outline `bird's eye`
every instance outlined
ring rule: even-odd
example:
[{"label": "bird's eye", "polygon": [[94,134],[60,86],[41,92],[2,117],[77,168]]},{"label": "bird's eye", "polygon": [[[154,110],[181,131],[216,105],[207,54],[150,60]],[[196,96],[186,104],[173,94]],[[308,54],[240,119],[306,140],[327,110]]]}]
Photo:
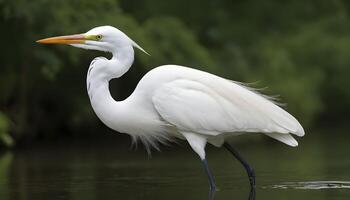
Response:
[{"label": "bird's eye", "polygon": [[96,40],[101,40],[102,39],[102,35],[96,35]]}]

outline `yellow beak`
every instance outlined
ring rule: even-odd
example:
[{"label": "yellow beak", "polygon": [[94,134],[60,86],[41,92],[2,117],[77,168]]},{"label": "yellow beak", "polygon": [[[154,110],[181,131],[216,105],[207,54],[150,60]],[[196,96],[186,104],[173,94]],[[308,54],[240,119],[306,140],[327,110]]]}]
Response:
[{"label": "yellow beak", "polygon": [[61,36],[56,37],[52,37],[44,39],[42,39],[35,42],[37,42],[43,44],[83,44],[87,39],[84,34],[77,34],[73,35]]}]

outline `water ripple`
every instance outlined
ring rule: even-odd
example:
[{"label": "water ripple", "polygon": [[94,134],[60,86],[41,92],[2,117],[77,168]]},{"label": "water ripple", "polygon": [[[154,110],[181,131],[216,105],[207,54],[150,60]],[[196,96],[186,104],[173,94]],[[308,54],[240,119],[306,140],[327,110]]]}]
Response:
[{"label": "water ripple", "polygon": [[276,185],[268,186],[263,188],[282,189],[300,189],[311,190],[330,189],[350,189],[350,181],[309,181],[305,182],[286,182]]}]

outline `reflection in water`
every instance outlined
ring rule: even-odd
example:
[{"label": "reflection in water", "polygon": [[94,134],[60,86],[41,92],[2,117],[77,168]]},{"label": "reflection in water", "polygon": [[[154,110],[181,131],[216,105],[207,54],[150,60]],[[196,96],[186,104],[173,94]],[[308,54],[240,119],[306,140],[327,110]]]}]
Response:
[{"label": "reflection in water", "polygon": [[255,200],[256,198],[256,188],[254,187],[253,189],[252,187],[249,193],[248,200]]},{"label": "reflection in water", "polygon": [[[176,200],[180,199],[197,200],[203,200],[208,199],[208,187],[206,178],[196,156],[185,143],[180,147],[176,145],[170,150],[163,149],[163,153],[154,152],[150,159],[144,151],[131,151],[128,144],[117,143],[118,137],[112,137],[103,143],[98,141],[76,143],[63,140],[61,144],[47,145],[34,145],[29,148],[15,151],[9,154],[0,155],[0,200],[11,200],[16,199],[27,200],[31,199],[40,200],[54,199],[71,200],[113,200],[117,199],[130,200],[138,199],[147,200]],[[331,139],[319,137],[305,137],[298,148],[290,148],[278,143],[267,145],[263,142],[257,142],[251,147],[252,142],[236,144],[237,147],[255,169],[257,178],[256,192],[259,200],[281,199],[286,200],[308,200],[312,199],[323,200],[338,200],[347,199],[350,195],[350,181],[309,181],[313,180],[350,180],[350,175],[348,171],[350,167],[350,159],[343,159],[348,157],[348,140],[331,134]],[[215,200],[240,200],[253,199],[255,191],[250,191],[249,181],[240,163],[236,160],[226,150],[208,147],[207,156],[210,161],[212,172],[216,178],[218,190],[215,194]]]},{"label": "reflection in water", "polygon": [[[251,188],[248,196],[248,200],[255,200],[256,198],[256,190],[255,188]],[[209,198],[207,199],[212,200],[214,200],[215,194],[217,191],[218,190],[210,190],[209,188]]]},{"label": "reflection in water", "polygon": [[[271,187],[270,188],[277,189],[300,189],[311,190],[330,189],[350,189],[350,181],[311,181],[307,182],[287,182],[277,185],[269,186]],[[269,188],[269,187],[265,187],[268,188]]]},{"label": "reflection in water", "polygon": [[216,191],[216,190],[209,189],[209,193],[208,198],[210,200],[214,200],[215,195]]}]

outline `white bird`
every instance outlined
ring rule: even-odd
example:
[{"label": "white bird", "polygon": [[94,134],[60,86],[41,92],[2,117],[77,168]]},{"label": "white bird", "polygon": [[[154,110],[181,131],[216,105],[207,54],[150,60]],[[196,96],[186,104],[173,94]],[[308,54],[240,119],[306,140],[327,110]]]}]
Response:
[{"label": "white bird", "polygon": [[255,175],[252,169],[231,145],[225,142],[226,138],[244,133],[259,132],[295,148],[299,144],[291,135],[304,136],[304,129],[295,118],[268,98],[241,84],[206,72],[178,65],[166,65],[157,67],[147,73],[140,81],[131,95],[123,101],[115,101],[112,97],[109,90],[109,80],[120,77],[128,71],[134,60],[134,53],[133,46],[146,53],[148,53],[121,31],[111,26],[100,26],[92,29],[86,33],[66,36],[54,37],[36,41],[45,44],[68,44],[79,48],[103,51],[112,53],[112,58],[97,57],[90,64],[87,75],[87,89],[91,104],[95,113],[105,125],[116,131],[129,134],[134,140],[140,139],[148,149],[152,146],[158,148],[157,144],[176,138],[186,139],[194,151],[198,154],[204,165],[210,185],[210,191],[215,191],[214,179],[210,171],[206,160],[205,147],[207,143],[218,147],[225,146],[243,165],[247,171],[250,181],[251,189],[255,191]]}]

